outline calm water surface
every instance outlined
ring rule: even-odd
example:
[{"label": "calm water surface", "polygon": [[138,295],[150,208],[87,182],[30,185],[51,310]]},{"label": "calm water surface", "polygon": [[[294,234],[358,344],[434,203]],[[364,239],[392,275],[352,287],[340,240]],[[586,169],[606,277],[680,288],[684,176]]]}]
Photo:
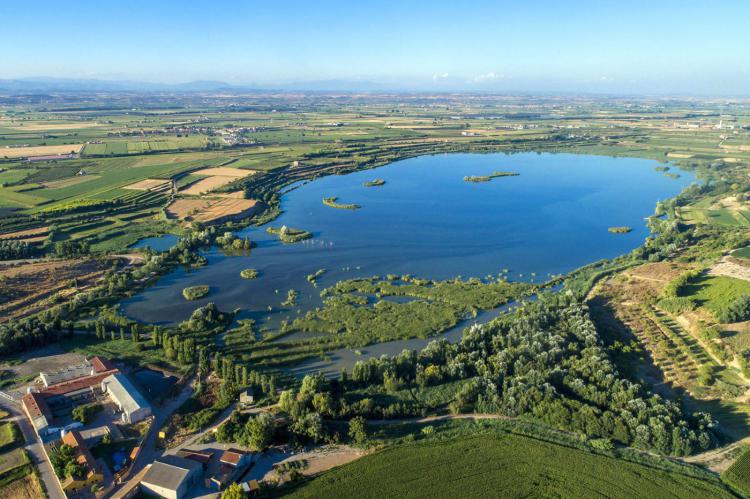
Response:
[{"label": "calm water surface", "polygon": [[[406,273],[430,279],[496,275],[506,267],[512,280],[545,280],[549,274],[565,273],[590,262],[623,254],[640,245],[648,234],[644,219],[653,212],[656,201],[675,196],[695,179],[684,171],[679,179],[668,178],[653,169],[659,164],[649,160],[565,154],[457,154],[425,156],[396,162],[374,170],[321,178],[295,188],[282,197],[283,214],[268,225],[285,225],[314,232],[314,239],[287,246],[265,232],[265,227],[245,229],[238,234],[249,237],[259,245],[248,256],[226,256],[216,247],[205,253],[210,265],[190,272],[181,269],[161,278],[158,284],[121,304],[126,315],[150,323],[170,324],[184,320],[197,307],[213,300],[223,310],[241,309],[240,318],[252,317],[272,327],[280,320],[320,304],[319,291],[339,280],[362,276]],[[188,303],[180,293],[185,286],[210,284],[210,296]],[[498,178],[486,183],[464,182],[464,175],[485,175],[495,171],[515,171],[521,176]],[[322,197],[338,196],[341,202],[362,205],[357,211],[335,209],[322,205]],[[280,306],[290,288],[300,292],[299,304],[289,311]],[[322,268],[327,269],[316,288],[306,281],[306,276]],[[259,279],[243,280],[238,274],[245,268],[259,269]],[[606,228],[623,225],[634,227],[630,234],[610,234]],[[377,178],[387,181],[383,187],[363,187],[363,182]]]}]

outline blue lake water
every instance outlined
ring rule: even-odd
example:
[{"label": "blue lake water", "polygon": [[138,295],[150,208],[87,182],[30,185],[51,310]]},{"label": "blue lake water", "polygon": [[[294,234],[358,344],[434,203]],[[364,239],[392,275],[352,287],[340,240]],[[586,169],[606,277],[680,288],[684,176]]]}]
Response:
[{"label": "blue lake water", "polygon": [[[282,244],[262,227],[243,230],[238,235],[249,237],[259,245],[247,256],[227,256],[215,247],[205,253],[210,265],[190,272],[180,269],[160,279],[156,285],[121,304],[125,313],[138,320],[166,324],[182,321],[197,307],[213,300],[222,310],[242,309],[240,317],[251,317],[272,326],[281,319],[293,317],[300,311],[320,305],[319,290],[339,280],[362,276],[406,273],[432,279],[496,276],[506,267],[512,280],[530,280],[533,272],[538,283],[555,274],[564,273],[599,259],[615,257],[639,246],[648,234],[644,218],[652,214],[657,201],[673,197],[695,179],[686,171],[676,180],[654,170],[658,163],[650,160],[567,154],[535,153],[510,154],[437,154],[399,161],[377,169],[317,179],[287,192],[282,199],[283,214],[268,225],[300,228],[314,232],[314,239],[291,245]],[[188,302],[180,294],[185,286],[209,284],[212,292],[204,299]],[[463,176],[486,175],[495,171],[515,171],[519,176],[498,178],[486,183],[464,182]],[[323,197],[339,196],[339,202],[360,204],[361,210],[333,209],[322,204]],[[290,311],[280,306],[290,288],[300,292],[299,304]],[[238,273],[248,267],[261,271],[258,280],[244,280]],[[305,277],[321,268],[328,269],[314,288]],[[607,227],[629,225],[634,230],[627,234],[609,234]],[[378,177],[387,181],[383,187],[363,187],[363,183]]]},{"label": "blue lake water", "polygon": [[141,239],[130,247],[133,248],[142,248],[149,247],[158,252],[162,252],[169,249],[179,241],[179,237],[171,234],[167,234],[162,236],[145,238]]}]

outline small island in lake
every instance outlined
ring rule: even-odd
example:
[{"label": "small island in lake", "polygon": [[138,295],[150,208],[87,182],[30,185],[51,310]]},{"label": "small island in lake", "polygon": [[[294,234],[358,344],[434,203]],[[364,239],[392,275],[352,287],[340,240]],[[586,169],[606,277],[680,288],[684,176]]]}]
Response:
[{"label": "small island in lake", "polygon": [[295,243],[307,239],[312,238],[312,234],[311,232],[300,229],[291,228],[284,225],[280,228],[269,227],[265,230],[271,234],[277,235],[282,242],[287,243]]},{"label": "small island in lake", "polygon": [[363,184],[366,187],[371,187],[382,186],[386,183],[385,180],[381,179],[373,179],[375,180],[368,181]]},{"label": "small island in lake", "polygon": [[196,300],[204,297],[208,294],[210,289],[208,285],[197,285],[184,288],[182,292],[183,295],[186,300]]},{"label": "small island in lake", "polygon": [[465,176],[464,181],[477,183],[482,182],[488,182],[493,179],[500,177],[519,176],[521,173],[513,172],[506,172],[496,171],[489,175],[483,176]]},{"label": "small island in lake", "polygon": [[333,196],[329,197],[323,199],[323,204],[330,207],[340,209],[356,210],[362,207],[356,204],[345,204],[337,202],[338,197]]},{"label": "small island in lake", "polygon": [[609,227],[608,230],[611,233],[623,234],[628,233],[632,231],[632,228],[628,226],[616,226],[614,227]]},{"label": "small island in lake", "polygon": [[245,269],[240,272],[241,277],[247,279],[254,279],[258,277],[259,276],[259,272],[255,269],[249,268],[250,269]]}]

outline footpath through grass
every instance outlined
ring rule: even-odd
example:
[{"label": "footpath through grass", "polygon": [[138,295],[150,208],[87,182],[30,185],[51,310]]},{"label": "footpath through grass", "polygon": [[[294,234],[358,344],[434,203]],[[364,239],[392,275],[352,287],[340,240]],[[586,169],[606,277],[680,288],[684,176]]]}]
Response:
[{"label": "footpath through grass", "polygon": [[483,435],[475,437],[398,446],[362,458],[303,484],[289,493],[290,497],[358,497],[362,498],[411,497],[617,497],[623,498],[640,497],[658,498],[663,497],[731,497],[730,493],[717,481],[713,483],[693,477],[651,468],[646,466],[516,435]]}]

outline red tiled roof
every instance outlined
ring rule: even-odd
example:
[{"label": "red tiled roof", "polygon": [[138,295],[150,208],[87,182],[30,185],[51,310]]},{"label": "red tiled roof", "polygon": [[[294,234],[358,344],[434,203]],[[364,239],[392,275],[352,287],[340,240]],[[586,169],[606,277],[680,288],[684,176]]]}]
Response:
[{"label": "red tiled roof", "polygon": [[82,436],[77,430],[71,430],[64,435],[62,439],[63,443],[69,445],[75,449],[78,463],[87,467],[89,472],[93,472],[97,470],[97,464]]},{"label": "red tiled roof", "polygon": [[119,372],[119,370],[115,369],[113,370],[107,371],[89,376],[79,378],[58,383],[50,386],[43,390],[43,394],[56,395],[61,395],[86,388],[92,387],[100,383],[103,379],[112,374]]},{"label": "red tiled roof", "polygon": [[193,460],[205,464],[209,463],[214,453],[209,452],[187,449],[183,449],[178,452],[177,455],[184,458]]},{"label": "red tiled roof", "polygon": [[236,466],[242,458],[246,453],[238,449],[230,448],[224,452],[220,458],[220,462],[231,464]]},{"label": "red tiled roof", "polygon": [[116,369],[109,359],[97,356],[93,356],[89,361],[93,368],[96,373],[100,373],[106,371],[111,371]]},{"label": "red tiled roof", "polygon": [[27,411],[33,419],[44,416],[49,420],[51,420],[52,416],[43,394],[35,392],[31,392],[22,397],[22,401]]}]

